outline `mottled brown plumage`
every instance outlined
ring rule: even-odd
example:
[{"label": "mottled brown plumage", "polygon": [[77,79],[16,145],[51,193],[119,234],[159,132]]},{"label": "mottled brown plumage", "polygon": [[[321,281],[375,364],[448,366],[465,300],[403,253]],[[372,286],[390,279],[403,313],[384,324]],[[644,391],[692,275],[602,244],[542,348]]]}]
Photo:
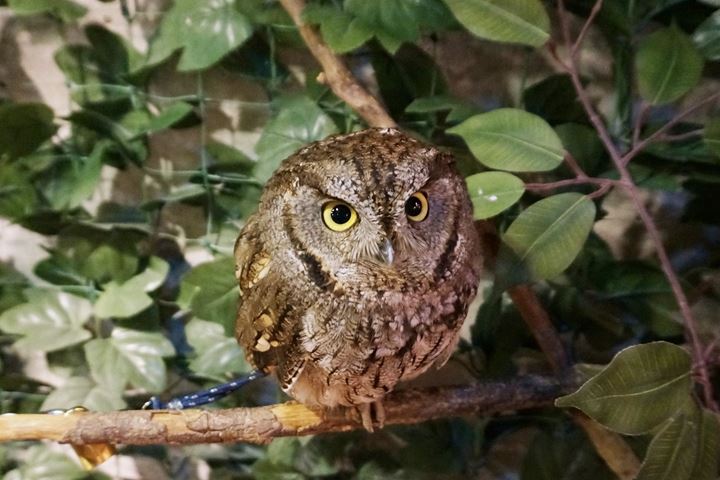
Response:
[{"label": "mottled brown plumage", "polygon": [[[257,213],[250,217],[238,239],[235,252],[241,296],[236,333],[251,362],[263,370],[275,372],[283,390],[303,404],[358,406],[366,428],[372,428],[368,405],[376,401],[378,420],[382,421],[381,399],[400,382],[417,376],[435,363],[440,366],[451,354],[468,307],[475,294],[481,267],[480,243],[472,221],[471,207],[463,179],[458,175],[451,156],[393,129],[373,129],[335,137],[311,144],[285,160],[265,187]],[[332,231],[323,215],[329,202],[338,200],[352,207],[357,214],[356,223],[344,231]],[[419,221],[406,212],[406,201],[417,192],[428,200],[427,217]],[[416,212],[420,201],[415,199],[407,211]]]}]

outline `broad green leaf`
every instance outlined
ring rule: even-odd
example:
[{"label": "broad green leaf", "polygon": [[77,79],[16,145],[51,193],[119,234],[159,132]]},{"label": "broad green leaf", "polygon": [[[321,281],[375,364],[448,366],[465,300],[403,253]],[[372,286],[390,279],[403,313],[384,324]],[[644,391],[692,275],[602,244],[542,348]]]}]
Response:
[{"label": "broad green leaf", "polygon": [[162,357],[168,357],[175,354],[172,344],[162,334],[145,332],[115,327],[110,338],[92,340],[84,345],[86,358],[93,378],[97,383],[114,392],[121,392],[128,383],[133,386],[153,393],[158,392],[165,388],[166,380],[166,368]]},{"label": "broad green leaf", "polygon": [[201,2],[194,0],[176,0],[173,6],[163,17],[158,34],[152,41],[147,64],[154,65],[165,60],[176,50],[183,49],[177,70],[184,71],[202,70],[212,65],[246,41],[252,33],[252,26],[246,16],[238,11],[233,0],[218,0],[210,2]]},{"label": "broad green leaf", "polygon": [[543,45],[549,39],[550,23],[548,15],[542,3],[538,0],[444,0],[458,21],[472,33],[482,38],[503,42],[518,43],[536,47]]},{"label": "broad green leaf", "polygon": [[693,34],[692,39],[696,48],[707,60],[714,61],[720,60],[720,10],[717,10],[700,25],[696,29]]},{"label": "broad green leaf", "polygon": [[448,95],[432,95],[434,96],[416,98],[405,109],[405,113],[430,113],[448,111],[447,122],[457,122],[462,121],[476,114],[480,113],[477,108],[467,103]]},{"label": "broad green leaf", "polygon": [[67,23],[72,22],[84,16],[87,11],[86,8],[70,0],[7,0],[8,5],[16,15],[26,15],[49,14]]},{"label": "broad green leaf", "polygon": [[58,350],[83,342],[91,337],[90,332],[82,327],[92,314],[92,307],[89,301],[77,296],[57,291],[29,290],[24,293],[29,301],[6,310],[0,317],[0,329],[7,333],[22,335],[21,339],[14,344],[19,350],[28,351],[36,350],[47,352]]},{"label": "broad green leaf", "polygon": [[675,26],[671,26],[654,32],[641,41],[638,47],[635,64],[637,72],[639,91],[642,97],[652,105],[667,103],[676,100],[692,89],[699,81],[703,67],[703,60],[687,35]]},{"label": "broad green leaf", "polygon": [[65,454],[51,450],[50,445],[35,445],[28,447],[23,457],[23,461],[19,464],[18,468],[7,473],[3,478],[5,480],[79,480],[87,478],[88,474],[81,466]]},{"label": "broad green leaf", "polygon": [[341,53],[345,53],[359,47],[373,36],[373,29],[362,20],[338,8],[327,5],[314,4],[310,4],[303,10],[303,19],[308,23],[315,24],[319,24],[323,40],[336,52]]},{"label": "broad green leaf", "polygon": [[189,344],[193,347],[195,354],[189,365],[190,369],[194,372],[205,377],[221,379],[225,374],[232,373],[245,372],[250,369],[244,359],[244,355],[235,338],[226,336],[222,325],[198,319],[193,319],[186,325],[186,334]]},{"label": "broad green leaf", "polygon": [[420,2],[413,0],[344,0],[345,11],[352,15],[360,22],[361,26],[353,27],[364,34],[368,29],[372,32],[385,49],[394,54],[404,42],[414,42],[418,39],[422,30],[438,30],[447,27],[450,16],[443,4],[436,0],[427,0]]},{"label": "broad green leaf", "polygon": [[169,269],[168,264],[163,260],[156,257],[152,257],[148,268],[141,273],[129,279],[123,283],[113,281],[103,286],[104,290],[98,298],[94,306],[95,315],[102,318],[127,318],[141,312],[153,304],[152,298],[146,293],[157,289],[163,282]]},{"label": "broad green leaf", "polygon": [[698,449],[697,439],[698,427],[692,416],[680,412],[671,418],[654,437],[649,446],[644,460],[636,480],[690,480]]},{"label": "broad green leaf", "polygon": [[177,303],[183,309],[191,312],[198,318],[216,323],[224,326],[225,333],[228,337],[233,335],[239,297],[239,291],[235,276],[235,263],[233,257],[221,257],[216,260],[196,266],[183,278]]},{"label": "broad green leaf", "polygon": [[697,441],[698,449],[694,456],[695,458],[693,470],[689,477],[692,480],[716,480],[720,461],[718,454],[720,450],[720,423],[717,415],[708,410],[702,409],[696,406],[697,411],[695,417],[698,423],[697,432]]},{"label": "broad green leaf", "polygon": [[169,271],[169,266],[166,261],[158,257],[152,257],[150,259],[148,265],[144,271],[128,280],[124,285],[130,288],[140,290],[146,292],[152,292],[162,285]]},{"label": "broad green leaf", "polygon": [[505,108],[474,116],[446,131],[460,136],[464,139],[474,156],[484,165],[490,168],[516,172],[531,172],[552,170],[562,163],[564,153],[562,144],[556,133],[542,118],[521,110]]},{"label": "broad green leaf", "polygon": [[127,406],[121,395],[121,391],[117,390],[112,390],[103,385],[98,385],[89,378],[85,377],[71,377],[64,384],[50,393],[41,406],[41,410],[60,409],[68,409],[77,406],[82,406],[93,411],[112,411],[122,409]]},{"label": "broad green leaf", "polygon": [[577,96],[570,76],[566,74],[553,74],[527,87],[522,94],[522,104],[525,110],[541,117],[553,126],[564,123],[586,123],[587,116]]},{"label": "broad green leaf", "polygon": [[435,31],[447,28],[452,22],[451,17],[442,2],[438,0],[427,0],[420,2],[413,0],[345,0],[343,10],[338,6],[311,4],[307,6],[303,13],[303,17],[308,23],[319,24],[323,38],[336,52],[343,53],[355,49],[374,36],[386,50],[394,54],[404,42],[415,42],[425,30]]},{"label": "broad green leaf", "polygon": [[54,114],[52,110],[44,104],[36,103],[7,103],[0,105],[0,156],[6,154],[12,157],[20,157],[30,154],[55,133],[56,127],[53,123]]},{"label": "broad green leaf", "polygon": [[59,210],[73,209],[79,206],[93,194],[99,182],[102,168],[102,156],[105,148],[95,148],[92,154],[87,157],[82,157],[70,155],[58,158],[54,165],[43,174],[42,182],[44,194],[53,208]]},{"label": "broad green leaf", "polygon": [[608,428],[623,434],[636,435],[648,432],[665,422],[688,403],[692,387],[691,368],[691,356],[679,346],[666,342],[653,342],[627,348],[618,353],[602,372],[588,381],[572,394],[559,398],[555,402],[558,407],[576,407]]},{"label": "broad green leaf", "polygon": [[590,175],[600,173],[598,170],[606,153],[601,141],[595,131],[591,128],[583,125],[572,123],[557,125],[555,130],[562,142],[566,150],[573,156],[584,171]]},{"label": "broad green leaf", "polygon": [[122,158],[133,162],[140,165],[144,160],[147,154],[146,148],[141,140],[136,139],[136,132],[128,127],[125,123],[128,118],[132,119],[132,115],[138,111],[128,113],[129,117],[125,117],[119,121],[117,121],[101,113],[88,109],[84,109],[72,113],[66,118],[74,124],[85,128],[96,133],[105,138],[112,141],[111,145],[117,148]]},{"label": "broad green leaf", "polygon": [[0,216],[13,220],[19,220],[28,215],[34,213],[39,203],[39,199],[34,186],[29,175],[21,170],[19,165],[6,162],[0,162]]},{"label": "broad green leaf", "polygon": [[504,234],[503,239],[526,265],[535,279],[553,278],[561,273],[571,264],[582,248],[592,228],[596,211],[594,203],[584,196],[576,193],[565,193],[548,197],[535,203],[521,213]]},{"label": "broad green leaf", "polygon": [[280,104],[280,109],[277,115],[267,123],[259,140],[255,147],[259,157],[255,176],[261,181],[266,181],[283,160],[303,146],[311,142],[322,139],[337,132],[336,126],[317,104],[305,96],[287,99]]},{"label": "broad green leaf", "polygon": [[720,157],[720,118],[715,118],[707,122],[705,126],[704,133],[704,141],[706,145],[716,156]]},{"label": "broad green leaf", "polygon": [[10,308],[25,302],[25,297],[22,292],[30,285],[28,279],[14,268],[12,264],[0,262],[0,313]]},{"label": "broad green leaf", "polygon": [[193,106],[185,102],[175,102],[170,105],[161,111],[159,115],[153,117],[142,131],[141,134],[149,134],[164,130],[171,127],[189,116],[194,110]]},{"label": "broad green leaf", "polygon": [[511,174],[503,172],[482,172],[466,178],[467,187],[474,207],[474,219],[485,219],[497,215],[517,202],[522,196],[525,190],[523,181],[517,177]]}]

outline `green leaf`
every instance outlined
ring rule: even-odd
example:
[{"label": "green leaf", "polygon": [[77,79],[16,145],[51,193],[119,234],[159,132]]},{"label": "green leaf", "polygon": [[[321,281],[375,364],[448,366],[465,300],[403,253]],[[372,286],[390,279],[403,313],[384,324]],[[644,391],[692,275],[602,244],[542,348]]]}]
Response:
[{"label": "green leaf", "polygon": [[[58,210],[69,210],[79,206],[93,194],[100,180],[104,148],[95,148],[92,154],[86,158],[72,155],[60,157],[56,160],[55,164],[44,173],[42,178],[43,192],[52,207]],[[95,147],[102,146],[98,143]]]},{"label": "green leaf", "polygon": [[689,480],[694,466],[694,462],[698,447],[697,440],[697,426],[690,416],[680,413],[671,418],[655,436],[648,447],[645,459],[637,476],[637,480],[663,480],[667,479],[680,480]]},{"label": "green leaf", "polygon": [[561,141],[555,132],[542,118],[524,111],[515,109],[500,109],[474,116],[447,131],[460,136],[464,139],[474,156],[484,165],[490,168],[518,172],[548,171],[556,168],[563,160],[564,153]]},{"label": "green leaf", "polygon": [[178,66],[178,71],[188,71],[201,70],[209,67],[246,41],[252,33],[252,26],[247,18],[235,8],[234,0],[220,0],[212,2],[199,2],[195,0],[176,0],[172,8],[164,15],[158,34],[152,41],[147,64],[154,65],[163,61],[178,49],[183,49]]},{"label": "green leaf", "polygon": [[256,151],[259,156],[257,168],[255,174],[258,179],[263,182],[267,180],[282,161],[303,146],[311,142],[322,139],[337,132],[337,128],[330,118],[311,100],[305,96],[286,99],[281,103],[279,112],[265,127],[256,147]]},{"label": "green leaf", "polygon": [[320,25],[322,37],[333,50],[338,53],[345,53],[359,47],[372,37],[374,33],[372,27],[368,25],[362,20],[340,9],[328,5],[310,4],[303,10],[303,19],[308,23]]},{"label": "green leaf", "polygon": [[503,172],[483,172],[466,178],[467,187],[474,207],[474,219],[485,219],[496,215],[513,205],[521,198],[525,190],[523,181],[517,177],[511,174]]},{"label": "green leaf", "polygon": [[536,47],[543,45],[549,39],[550,25],[549,17],[542,3],[538,0],[444,0],[459,22],[474,34],[482,38],[503,42],[518,43]]},{"label": "green leaf", "polygon": [[460,122],[480,112],[477,108],[467,103],[448,95],[433,95],[433,96],[417,98],[408,105],[405,110],[406,113],[431,113],[447,111],[449,112],[446,119],[449,122]]},{"label": "green leaf", "polygon": [[720,462],[720,458],[717,454],[720,449],[720,423],[716,414],[710,411],[696,407],[697,412],[695,416],[697,420],[697,441],[698,449],[695,453],[695,459],[693,471],[688,478],[692,480],[713,480],[717,478],[717,474]]},{"label": "green leaf", "polygon": [[150,134],[167,129],[173,126],[189,116],[194,110],[193,106],[185,102],[174,102],[163,110],[159,115],[152,117],[152,118],[141,132],[140,134]]},{"label": "green leaf", "polygon": [[584,171],[590,175],[600,174],[599,169],[606,154],[605,150],[596,132],[591,128],[583,125],[572,123],[557,125],[555,130],[562,142],[566,150],[573,156]]},{"label": "green leaf", "polygon": [[8,218],[12,220],[19,220],[28,215],[34,213],[38,205],[39,201],[37,194],[28,174],[22,171],[20,165],[0,162],[0,216]]},{"label": "green leaf", "polygon": [[93,411],[111,411],[123,409],[127,406],[121,395],[121,391],[111,390],[102,385],[98,385],[90,379],[86,377],[72,377],[65,381],[63,385],[50,393],[41,406],[41,410],[62,409],[68,409],[77,406],[82,406]]},{"label": "green leaf", "polygon": [[525,89],[522,96],[522,104],[527,111],[541,117],[553,125],[570,122],[579,123],[586,123],[587,115],[578,99],[570,76],[566,74],[554,74],[547,77]]},{"label": "green leaf", "polygon": [[715,61],[720,60],[720,10],[717,10],[702,23],[697,28],[694,32],[692,38],[695,46],[702,55],[708,60]]},{"label": "green leaf", "polygon": [[98,384],[114,392],[121,392],[128,383],[133,386],[155,394],[165,388],[166,380],[166,367],[162,357],[173,356],[175,352],[173,346],[162,334],[145,332],[116,327],[112,331],[111,337],[106,339],[94,339],[84,345],[87,362],[90,367],[92,377]]},{"label": "green leaf", "polygon": [[679,98],[692,89],[699,81],[703,67],[703,60],[687,35],[675,26],[658,30],[641,41],[638,47],[635,64],[637,72],[639,91],[642,97],[651,104],[661,104],[671,102]]},{"label": "green leaf", "polygon": [[720,157],[720,118],[714,118],[707,122],[705,126],[704,133],[704,142],[707,147],[718,157]]},{"label": "green leaf", "polygon": [[535,203],[522,212],[503,235],[503,240],[527,266],[535,279],[553,278],[561,273],[571,264],[582,248],[592,228],[596,212],[595,205],[585,196],[575,193],[565,193],[545,198]]},{"label": "green leaf", "polygon": [[17,15],[23,16],[28,15],[49,14],[67,23],[72,22],[84,16],[87,11],[86,8],[70,0],[7,0],[7,4],[13,11]]},{"label": "green leaf", "polygon": [[81,466],[66,455],[52,450],[49,445],[36,445],[28,448],[18,468],[7,473],[3,478],[5,480],[79,480],[87,477],[87,472],[81,468]]},{"label": "green leaf", "polygon": [[183,278],[177,303],[184,310],[191,311],[195,317],[222,325],[227,336],[233,336],[239,296],[239,290],[235,276],[235,262],[233,257],[222,257],[210,262],[201,264],[195,267]]},{"label": "green leaf", "polygon": [[122,284],[113,281],[103,286],[104,290],[98,298],[94,306],[95,315],[102,318],[127,318],[141,312],[153,304],[153,299],[146,293],[157,289],[163,282],[169,269],[168,263],[156,257],[152,257],[148,268],[141,273],[129,279]]},{"label": "green leaf", "polygon": [[30,302],[16,306],[5,311],[0,317],[0,329],[6,332],[23,336],[13,345],[20,350],[27,351],[37,350],[47,352],[63,349],[69,346],[81,343],[91,337],[90,332],[83,328],[84,323],[89,319],[92,313],[92,306],[88,301],[80,297],[59,291],[28,290],[24,293]]},{"label": "green leaf", "polygon": [[222,325],[194,318],[186,325],[186,335],[189,343],[195,351],[195,356],[190,362],[189,366],[192,371],[200,375],[210,378],[221,379],[227,374],[249,371],[249,367],[244,359],[244,355],[235,338],[226,336]]},{"label": "green leaf", "polygon": [[36,150],[39,146],[52,137],[57,128],[53,123],[54,114],[52,110],[44,104],[36,103],[7,103],[0,105],[0,156],[6,154],[14,158],[28,155]]},{"label": "green leaf", "polygon": [[651,431],[666,421],[687,404],[692,387],[691,368],[692,361],[690,355],[679,346],[666,342],[653,342],[627,348],[618,353],[602,372],[588,381],[572,394],[559,398],[555,402],[558,407],[576,407],[609,429],[628,435],[637,435]]}]

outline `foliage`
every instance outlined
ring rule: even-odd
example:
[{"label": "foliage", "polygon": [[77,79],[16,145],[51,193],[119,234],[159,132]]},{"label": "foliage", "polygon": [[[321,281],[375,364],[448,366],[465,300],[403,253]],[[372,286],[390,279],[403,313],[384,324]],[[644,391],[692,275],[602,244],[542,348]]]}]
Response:
[{"label": "foliage", "polygon": [[[369,73],[386,107],[404,130],[454,151],[467,181],[476,219],[491,219],[502,238],[496,267],[486,275],[486,301],[471,323],[472,336],[463,340],[459,355],[478,379],[547,370],[530,332],[503,291],[517,283],[533,282],[575,361],[582,388],[557,400],[557,408],[494,418],[465,418],[387,429],[373,437],[363,432],[274,441],[267,449],[240,444],[219,449],[186,448],[182,458],[209,464],[218,478],[491,478],[613,478],[601,458],[561,409],[578,408],[607,428],[627,436],[643,460],[639,478],[717,478],[720,426],[705,391],[717,392],[717,378],[702,378],[701,366],[717,367],[720,260],[717,187],[720,182],[720,114],[717,89],[720,42],[720,5],[714,0],[604,0],[584,44],[566,45],[556,3],[537,0],[312,0],[302,15],[337,53],[345,53],[357,72]],[[63,115],[37,99],[0,98],[0,217],[46,237],[46,253],[28,272],[0,262],[0,408],[4,412],[29,412],[82,405],[97,411],[139,407],[151,393],[167,397],[231,377],[250,369],[233,337],[237,292],[231,250],[240,227],[256,205],[262,185],[286,156],[315,139],[363,128],[363,121],[317,79],[317,66],[295,61],[292,52],[305,48],[278,2],[262,0],[173,1],[151,24],[148,49],[139,51],[130,37],[86,20],[88,9],[70,0],[8,0],[0,3],[19,22],[43,21],[63,42],[53,57],[68,86],[71,111]],[[44,446],[0,445],[0,471],[8,478],[85,478],[68,456]],[[511,61],[490,68],[508,74],[500,91],[453,95],[458,80],[436,49],[449,45],[465,63],[482,62],[463,51],[498,53]],[[637,215],[638,205],[622,198],[637,184],[658,206],[654,222],[670,251],[665,265],[643,252],[648,239],[641,224],[613,236],[623,214]],[[232,133],[256,133],[253,151],[237,148],[211,131],[218,114],[228,116],[233,104],[241,110]],[[220,403],[229,406],[272,402],[281,398],[272,382],[263,382]],[[566,1],[575,36],[590,17],[595,1]],[[107,176],[140,186],[140,196],[102,195]],[[666,275],[673,268],[694,306],[694,319],[678,309],[677,289]],[[150,455],[170,470],[179,453],[164,449],[127,449],[127,455]],[[227,83],[252,87],[254,97],[227,98],[228,90],[211,91],[217,74]],[[124,2],[111,0],[130,28],[152,16]],[[188,160],[172,148],[183,137],[195,143]],[[570,60],[594,58],[603,68],[578,70]],[[495,464],[508,447],[515,462],[504,471]],[[715,101],[678,118],[684,107],[703,98]],[[583,100],[603,107],[592,115]],[[531,67],[549,60],[555,69]],[[189,88],[162,88],[174,82]],[[38,373],[38,357],[48,364]]]}]

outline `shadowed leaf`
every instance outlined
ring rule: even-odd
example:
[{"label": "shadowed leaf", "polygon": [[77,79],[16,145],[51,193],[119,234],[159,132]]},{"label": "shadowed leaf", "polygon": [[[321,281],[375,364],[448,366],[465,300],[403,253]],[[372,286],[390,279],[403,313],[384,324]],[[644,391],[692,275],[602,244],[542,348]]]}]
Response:
[{"label": "shadowed leaf", "polygon": [[474,34],[482,38],[503,42],[518,43],[536,47],[543,45],[549,39],[550,23],[549,18],[542,3],[537,0],[444,0],[459,22]]},{"label": "shadowed leaf", "polygon": [[688,37],[675,26],[659,30],[648,36],[640,43],[636,57],[636,66],[640,95],[651,104],[659,104],[671,102],[681,97],[698,83],[703,66],[703,60]]},{"label": "shadowed leaf", "polygon": [[683,348],[667,342],[655,342],[627,348],[618,353],[604,370],[584,384],[575,393],[556,399],[557,407],[576,407],[600,423],[617,432],[630,435],[642,434],[650,431],[666,421],[687,404],[692,384],[690,355]]},{"label": "shadowed leaf", "polygon": [[520,259],[525,262],[535,279],[552,278],[563,272],[572,262],[581,250],[592,228],[596,210],[592,201],[578,193],[566,193],[549,197],[537,202],[522,212],[503,235],[503,241],[513,249]]}]

